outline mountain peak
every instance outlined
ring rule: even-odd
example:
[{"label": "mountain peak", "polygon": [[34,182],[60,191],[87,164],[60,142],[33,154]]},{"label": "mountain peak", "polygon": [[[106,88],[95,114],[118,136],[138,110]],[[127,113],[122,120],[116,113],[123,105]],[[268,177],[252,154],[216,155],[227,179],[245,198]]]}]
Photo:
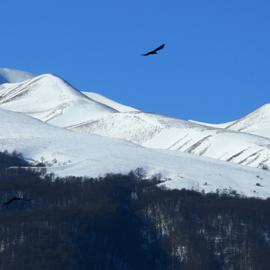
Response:
[{"label": "mountain peak", "polygon": [[7,83],[17,83],[22,82],[33,78],[37,75],[35,75],[31,73],[14,69],[6,68],[0,68],[0,84]]},{"label": "mountain peak", "polygon": [[265,137],[270,138],[270,104],[268,103],[267,103],[256,110],[241,118],[230,125],[226,127],[228,129],[243,132],[249,133]]},{"label": "mountain peak", "polygon": [[12,111],[23,112],[48,123],[60,126],[68,126],[76,124],[81,121],[83,122],[98,118],[118,111],[110,107],[100,103],[88,97],[79,91],[63,79],[53,74],[49,73],[33,77],[25,81],[14,83],[8,83],[0,85],[0,102],[1,108],[7,109]]},{"label": "mountain peak", "polygon": [[258,108],[255,112],[257,111],[266,112],[270,114],[270,103],[267,103]]}]

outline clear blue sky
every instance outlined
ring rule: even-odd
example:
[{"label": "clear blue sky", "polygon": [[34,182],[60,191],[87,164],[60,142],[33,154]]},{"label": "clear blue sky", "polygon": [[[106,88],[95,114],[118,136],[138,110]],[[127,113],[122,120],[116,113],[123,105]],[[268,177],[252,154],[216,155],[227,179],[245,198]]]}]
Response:
[{"label": "clear blue sky", "polygon": [[[186,119],[193,119],[211,122],[222,122],[237,118],[270,101],[270,0],[264,0],[150,0],[75,0],[9,0],[1,2],[1,14],[0,18],[1,32],[1,58],[0,66],[20,69],[37,73],[51,72],[60,75],[79,89],[99,92],[118,101],[152,112],[157,112]],[[159,45],[164,42],[168,46],[157,56],[146,58],[140,56],[140,54]]]}]

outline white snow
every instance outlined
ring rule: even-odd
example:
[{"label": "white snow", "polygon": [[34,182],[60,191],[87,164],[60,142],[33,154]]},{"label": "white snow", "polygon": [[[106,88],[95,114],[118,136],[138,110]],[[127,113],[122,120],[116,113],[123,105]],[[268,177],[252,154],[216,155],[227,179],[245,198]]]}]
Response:
[{"label": "white snow", "polygon": [[270,104],[265,104],[265,105],[261,107],[255,111],[240,119],[227,126],[226,128],[232,130],[249,133],[265,137],[270,138]]},{"label": "white snow", "polygon": [[268,138],[270,139],[270,104],[265,104],[256,110],[241,118],[240,119],[225,123],[219,124],[211,124],[192,120],[188,120],[191,122],[196,123],[207,126],[226,129],[240,132],[244,133],[248,133]]},{"label": "white snow", "polygon": [[191,120],[187,120],[190,122],[195,123],[201,125],[207,126],[209,127],[220,128],[224,128],[228,127],[228,126],[233,124],[236,121],[232,121],[224,123],[208,123],[199,121]]},{"label": "white snow", "polygon": [[[268,123],[270,111],[267,105],[256,112],[238,121],[219,125],[193,122],[170,118],[157,114],[145,113],[118,103],[96,93],[88,92],[82,93],[60,78],[51,74],[44,74],[19,83],[8,83],[0,85],[0,107],[9,110],[25,113],[47,123],[60,127],[68,128],[74,131],[97,134],[104,136],[122,139],[147,147],[185,152],[254,167],[270,166],[270,138],[261,138],[266,134],[262,131],[270,130],[270,123]],[[247,131],[248,128],[251,134],[257,132],[259,136],[244,133],[239,131]]]},{"label": "white snow", "polygon": [[244,165],[255,167],[261,167],[265,165],[270,166],[270,139],[223,129],[204,126],[190,122],[166,117],[156,114],[149,114],[141,112],[136,113],[116,113],[93,122],[92,121],[71,127],[72,130],[97,134],[110,137],[124,139],[143,146],[158,149],[165,149],[190,153],[226,161],[230,161]]},{"label": "white snow", "polygon": [[[269,186],[270,182],[269,171],[254,168],[270,167],[270,105],[266,105],[239,120],[223,124],[211,124],[182,120],[151,113],[146,113],[131,107],[119,103],[93,92],[80,92],[62,79],[52,74],[46,74],[37,76],[16,70],[0,69],[0,80],[6,83],[0,84],[0,141],[0,150],[16,150],[21,152],[28,158],[38,161],[42,158],[53,164],[55,158],[58,162],[49,169],[59,175],[82,175],[95,176],[113,172],[127,172],[138,167],[144,167],[149,174],[162,173],[164,177],[174,179],[165,183],[172,188],[194,188],[199,190],[214,191],[218,189],[233,189],[248,196],[268,197],[270,192]],[[264,187],[256,186],[257,181]]]},{"label": "white snow", "polygon": [[[160,172],[166,179],[165,186],[179,189],[184,188],[207,192],[219,190],[234,190],[243,195],[264,198],[270,197],[270,172],[229,163],[178,152],[150,149],[124,141],[88,134],[83,134],[77,133],[49,125],[26,115],[0,109],[0,151],[6,150],[11,151],[15,150],[21,152],[28,159],[38,161],[44,158],[47,162],[51,162],[52,166],[48,168],[50,172],[53,172],[61,176],[71,175],[80,176],[90,176],[94,177],[103,175],[107,173],[126,173],[139,167],[144,168],[150,176]],[[259,182],[261,186],[255,184]]]},{"label": "white snow", "polygon": [[58,77],[51,74],[45,74],[20,83],[9,83],[0,85],[0,107],[6,109],[26,113],[45,122],[47,122],[57,126],[65,127],[86,121],[95,120],[100,117],[117,111],[105,105],[97,102],[89,98]]},{"label": "white snow", "polygon": [[16,83],[28,80],[37,76],[31,73],[17,70],[13,69],[5,68],[0,68],[0,84],[5,83]]},{"label": "white snow", "polygon": [[83,91],[82,93],[84,94],[93,100],[97,101],[98,102],[114,109],[118,111],[119,112],[135,112],[139,111],[139,110],[132,107],[121,104],[102,95],[94,92],[87,92]]}]

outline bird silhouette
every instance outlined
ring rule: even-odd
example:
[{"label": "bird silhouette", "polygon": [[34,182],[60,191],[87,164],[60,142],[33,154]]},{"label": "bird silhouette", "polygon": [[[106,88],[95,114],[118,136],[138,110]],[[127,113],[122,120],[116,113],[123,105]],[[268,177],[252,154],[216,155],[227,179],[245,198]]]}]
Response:
[{"label": "bird silhouette", "polygon": [[155,49],[144,54],[142,54],[142,56],[146,56],[153,55],[157,54],[158,51],[163,49],[165,46],[165,44],[162,44],[162,45]]},{"label": "bird silhouette", "polygon": [[16,197],[13,197],[7,201],[2,204],[5,206],[10,205],[12,203],[16,201],[24,201],[29,202],[33,200],[31,199],[26,199],[18,197],[14,196]]}]

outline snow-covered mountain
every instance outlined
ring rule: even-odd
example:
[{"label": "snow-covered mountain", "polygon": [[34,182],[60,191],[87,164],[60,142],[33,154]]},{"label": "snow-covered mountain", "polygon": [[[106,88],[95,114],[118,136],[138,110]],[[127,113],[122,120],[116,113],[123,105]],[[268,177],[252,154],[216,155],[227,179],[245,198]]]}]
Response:
[{"label": "snow-covered mountain", "polygon": [[[270,129],[270,123],[267,122],[269,118],[267,114],[269,110],[267,105],[247,117],[231,123],[220,125],[214,125],[198,123],[171,118],[156,114],[146,113],[118,103],[98,94],[90,92],[80,92],[62,79],[52,74],[46,74],[33,77],[27,80],[16,83],[6,83],[0,85],[0,107],[9,110],[25,113],[42,121],[60,127],[68,128],[74,131],[94,134],[126,140],[146,147],[184,152],[254,167],[270,167],[270,138],[266,138],[266,131]],[[257,130],[258,136],[241,132],[240,131],[253,133]]]},{"label": "snow-covered mountain", "polygon": [[249,133],[265,137],[270,138],[270,104],[266,104],[255,111],[240,119],[230,124],[226,127],[227,129],[232,130]]},{"label": "snow-covered mountain", "polygon": [[237,120],[226,123],[218,124],[212,124],[200,122],[192,120],[190,120],[191,122],[196,123],[207,126],[218,128],[222,128],[230,130],[237,131],[244,133],[248,133],[268,138],[270,139],[270,104],[265,104],[253,112]]},{"label": "snow-covered mountain", "polygon": [[[262,167],[266,168],[270,166],[270,140],[267,136],[268,128],[268,105],[242,119],[224,125],[214,125],[181,120],[168,117],[157,114],[146,113],[131,107],[126,106],[93,92],[80,92],[62,79],[52,74],[46,74],[37,76],[24,72],[5,69],[0,69],[1,82],[0,87],[0,150],[18,151],[23,153],[25,157],[34,161],[44,160],[50,165],[49,170],[61,176],[67,175],[86,176],[97,176],[107,173],[124,173],[142,166],[149,175],[160,173],[167,179],[165,185],[171,188],[185,188],[209,191],[232,189],[248,196],[258,196],[264,198],[270,196],[270,171],[247,167]],[[233,164],[225,161],[230,161],[239,164]],[[248,132],[260,135],[253,135]]]},{"label": "snow-covered mountain", "polygon": [[121,104],[106,97],[100,94],[93,92],[81,92],[84,94],[93,100],[94,100],[100,103],[110,107],[118,111],[119,112],[138,112],[139,110],[132,107]]},{"label": "snow-covered mountain", "polygon": [[0,121],[1,125],[0,134],[0,151],[6,150],[11,151],[15,150],[21,152],[28,159],[34,161],[45,161],[50,163],[48,170],[62,176],[70,175],[81,176],[90,176],[95,177],[103,175],[106,173],[126,173],[139,167],[144,168],[150,176],[160,172],[166,179],[164,185],[170,188],[184,188],[207,192],[219,190],[234,190],[241,194],[248,196],[254,196],[263,198],[270,197],[270,172],[258,169],[250,168],[234,164],[183,153],[145,148],[125,141],[89,134],[83,134],[74,132],[47,124],[24,114],[0,109]]},{"label": "snow-covered mountain", "polygon": [[5,68],[0,68],[0,84],[5,83],[16,83],[24,81],[35,77],[37,75],[35,75],[31,73],[17,70],[13,69]]},{"label": "snow-covered mountain", "polygon": [[[96,93],[91,92],[83,93],[79,91],[62,79],[52,74],[47,74],[36,76],[32,75],[28,80],[28,73],[17,71],[8,70],[4,69],[0,69],[0,75],[5,70],[6,78],[12,78],[11,82],[18,79],[19,83],[6,83],[0,84],[0,104],[1,108],[24,113],[53,125],[62,127],[66,127],[89,121],[93,121],[116,112],[137,111],[137,109],[123,105]],[[23,78],[27,79],[21,81]]]},{"label": "snow-covered mountain", "polygon": [[51,74],[44,74],[19,83],[8,83],[0,85],[0,107],[6,109],[26,113],[45,122],[58,126],[65,127],[86,121],[95,120],[100,117],[116,112],[116,110],[89,98],[58,77]]},{"label": "snow-covered mountain", "polygon": [[149,114],[141,112],[135,113],[116,113],[93,122],[91,121],[71,127],[72,130],[87,132],[111,137],[124,139],[147,147],[159,149],[165,149],[189,153],[237,163],[254,167],[270,166],[270,140],[262,137],[231,131],[224,129],[208,127],[186,121],[170,118],[155,114]]}]

